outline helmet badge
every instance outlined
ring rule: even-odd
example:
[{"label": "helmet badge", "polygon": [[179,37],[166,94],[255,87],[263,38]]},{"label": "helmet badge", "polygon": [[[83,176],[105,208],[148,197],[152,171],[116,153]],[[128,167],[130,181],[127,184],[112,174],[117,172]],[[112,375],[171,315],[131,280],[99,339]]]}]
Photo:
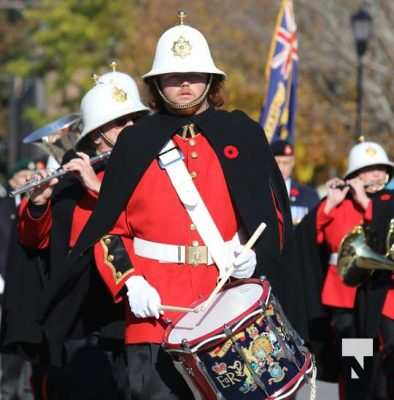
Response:
[{"label": "helmet badge", "polygon": [[365,149],[365,151],[366,155],[372,158],[376,156],[377,152],[377,151],[374,147],[370,146]]},{"label": "helmet badge", "polygon": [[122,89],[116,86],[114,86],[112,90],[112,98],[117,102],[125,102],[127,99],[127,93]]},{"label": "helmet badge", "polygon": [[188,41],[182,36],[180,36],[177,41],[174,42],[172,47],[172,51],[174,55],[182,58],[189,56],[191,53],[192,47],[189,41]]}]

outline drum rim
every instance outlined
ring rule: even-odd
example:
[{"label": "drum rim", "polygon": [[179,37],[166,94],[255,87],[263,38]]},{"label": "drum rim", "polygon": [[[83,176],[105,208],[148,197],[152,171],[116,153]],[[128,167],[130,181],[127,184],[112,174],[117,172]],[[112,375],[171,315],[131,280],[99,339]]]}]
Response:
[{"label": "drum rim", "polygon": [[[231,282],[223,287],[219,293],[232,288],[246,284],[258,284],[263,287],[263,290],[260,298],[249,306],[244,312],[228,322],[229,325],[233,326],[243,319],[247,313],[254,309],[254,307],[261,301],[265,304],[271,293],[271,286],[267,278],[257,279],[259,278],[252,278],[250,279],[244,279]],[[163,343],[164,349],[173,350],[185,351],[185,349],[181,343],[169,343],[168,339],[171,332],[179,321],[185,316],[181,315],[176,319],[175,319],[171,325],[166,329]],[[188,346],[193,347],[200,342],[205,340],[210,337],[216,336],[223,332],[223,327],[220,327],[210,332],[187,342]],[[205,299],[192,304],[192,308],[202,303]]]},{"label": "drum rim", "polygon": [[[289,396],[295,394],[302,385],[305,384],[305,379],[307,375],[312,373],[314,365],[312,354],[305,346],[306,351],[302,351],[305,357],[305,360],[301,368],[295,376],[288,382],[282,387],[275,392],[271,394],[266,400],[279,400],[284,399]],[[290,390],[295,389],[295,392]],[[279,397],[283,395],[286,397]],[[290,391],[287,394],[286,391]]]}]

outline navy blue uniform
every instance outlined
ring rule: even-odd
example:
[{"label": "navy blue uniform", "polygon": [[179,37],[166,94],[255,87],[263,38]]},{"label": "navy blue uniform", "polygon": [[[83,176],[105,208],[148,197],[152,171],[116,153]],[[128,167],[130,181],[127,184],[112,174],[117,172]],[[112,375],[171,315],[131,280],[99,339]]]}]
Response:
[{"label": "navy blue uniform", "polygon": [[319,203],[319,197],[316,191],[308,186],[302,185],[291,178],[291,182],[289,196],[293,224],[298,224],[305,215]]}]

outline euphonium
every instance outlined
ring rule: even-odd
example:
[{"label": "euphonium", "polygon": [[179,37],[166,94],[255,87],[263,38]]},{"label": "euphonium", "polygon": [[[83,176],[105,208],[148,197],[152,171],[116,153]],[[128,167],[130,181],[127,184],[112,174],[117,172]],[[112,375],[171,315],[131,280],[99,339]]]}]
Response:
[{"label": "euphonium", "polygon": [[[394,271],[394,261],[388,258],[391,248],[389,248],[387,255],[381,255],[370,248],[366,242],[366,238],[365,231],[362,225],[358,225],[348,234],[342,240],[338,253],[337,271],[346,285],[354,287],[359,285],[369,278],[376,269]],[[392,221],[392,230],[389,231],[386,242],[392,246],[392,239],[389,239],[389,235],[393,236],[394,230],[394,221]]]},{"label": "euphonium", "polygon": [[387,251],[386,255],[389,259],[394,260],[394,219],[391,219],[390,221],[388,233],[386,237],[386,251]]},{"label": "euphonium", "polygon": [[56,120],[36,130],[23,139],[23,144],[35,144],[50,155],[60,164],[62,161],[64,154],[69,150],[74,148],[77,139],[80,134],[79,129],[79,125],[81,118],[79,114],[71,114]]}]

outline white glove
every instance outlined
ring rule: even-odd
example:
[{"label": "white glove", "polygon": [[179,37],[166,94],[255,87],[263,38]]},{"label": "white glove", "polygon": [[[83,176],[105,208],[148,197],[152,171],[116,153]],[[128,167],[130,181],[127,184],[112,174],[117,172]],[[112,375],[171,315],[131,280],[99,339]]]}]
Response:
[{"label": "white glove", "polygon": [[152,286],[141,276],[131,276],[126,282],[128,299],[131,310],[137,318],[142,318],[155,317],[157,320],[160,316],[160,311],[161,301],[160,296],[156,289]]},{"label": "white glove", "polygon": [[238,279],[244,279],[249,278],[254,274],[255,268],[257,264],[256,253],[251,249],[246,249],[241,245],[234,250],[235,261],[234,259],[233,263],[235,268],[231,276]]}]

